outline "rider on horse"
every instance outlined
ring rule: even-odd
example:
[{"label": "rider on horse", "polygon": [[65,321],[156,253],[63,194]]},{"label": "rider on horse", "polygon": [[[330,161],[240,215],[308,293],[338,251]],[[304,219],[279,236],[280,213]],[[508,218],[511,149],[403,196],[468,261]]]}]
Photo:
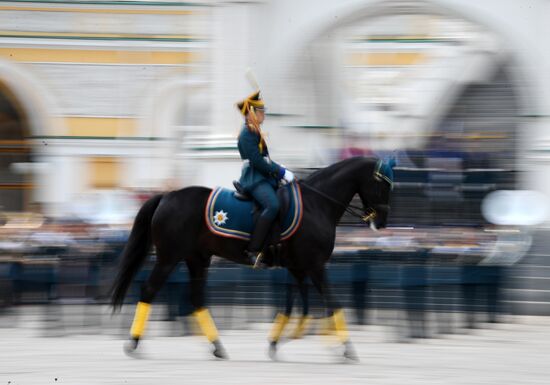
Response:
[{"label": "rider on horse", "polygon": [[238,147],[241,158],[244,161],[241,176],[239,181],[244,191],[251,195],[260,206],[262,210],[256,222],[248,248],[246,252],[251,264],[255,266],[260,262],[265,240],[279,211],[279,203],[276,193],[278,182],[282,179],[290,183],[295,179],[293,173],[270,159],[265,138],[261,130],[261,125],[264,120],[264,103],[260,96],[260,92],[256,91],[237,105],[245,120],[238,138]]}]

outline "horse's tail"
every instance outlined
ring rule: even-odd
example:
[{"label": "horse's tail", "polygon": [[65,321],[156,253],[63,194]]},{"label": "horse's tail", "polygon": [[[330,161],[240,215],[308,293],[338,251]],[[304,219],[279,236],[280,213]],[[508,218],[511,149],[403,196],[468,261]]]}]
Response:
[{"label": "horse's tail", "polygon": [[118,273],[111,289],[111,304],[113,311],[117,311],[122,307],[125,295],[131,283],[133,278],[143,263],[151,247],[151,224],[153,215],[160,202],[162,195],[156,195],[148,200],[140,209],[135,219],[131,233],[122,253],[120,260]]}]

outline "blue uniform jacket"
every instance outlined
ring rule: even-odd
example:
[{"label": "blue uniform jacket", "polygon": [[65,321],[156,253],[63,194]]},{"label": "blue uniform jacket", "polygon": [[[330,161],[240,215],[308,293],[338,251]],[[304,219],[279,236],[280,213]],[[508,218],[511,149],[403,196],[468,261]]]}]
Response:
[{"label": "blue uniform jacket", "polygon": [[284,168],[278,164],[270,160],[268,149],[263,147],[260,151],[260,144],[261,138],[258,133],[251,132],[245,124],[240,133],[238,139],[238,147],[241,159],[245,160],[242,169],[240,180],[241,184],[245,190],[250,191],[254,189],[261,181],[268,181],[276,189],[277,183],[284,172]]}]

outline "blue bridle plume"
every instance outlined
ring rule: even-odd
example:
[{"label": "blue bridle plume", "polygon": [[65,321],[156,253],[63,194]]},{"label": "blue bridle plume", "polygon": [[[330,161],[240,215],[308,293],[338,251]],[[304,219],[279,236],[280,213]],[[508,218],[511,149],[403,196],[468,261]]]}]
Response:
[{"label": "blue bridle plume", "polygon": [[379,160],[377,163],[374,174],[376,178],[383,180],[389,183],[390,187],[393,188],[394,174],[393,169],[396,165],[396,159],[392,155],[387,161]]}]

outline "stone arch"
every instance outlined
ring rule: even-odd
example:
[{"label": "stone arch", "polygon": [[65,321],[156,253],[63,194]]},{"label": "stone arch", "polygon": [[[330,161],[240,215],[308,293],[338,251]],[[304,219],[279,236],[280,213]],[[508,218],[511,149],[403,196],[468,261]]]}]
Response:
[{"label": "stone arch", "polygon": [[31,157],[31,147],[28,140],[29,132],[29,124],[27,115],[19,100],[5,83],[0,82],[0,210],[5,211],[23,211],[28,201],[28,192],[32,185],[26,175],[18,171],[18,165],[30,163]]},{"label": "stone arch", "polygon": [[41,162],[43,155],[49,155],[52,150],[48,147],[36,143],[45,143],[44,138],[54,135],[58,132],[62,132],[62,120],[54,118],[58,114],[53,98],[32,72],[10,61],[0,60],[0,110],[4,109],[10,120],[11,128],[7,128],[0,133],[3,145],[0,152],[10,154],[11,159],[5,156],[0,167],[3,175],[3,187],[0,191],[1,199],[4,203],[3,210],[18,211],[29,209],[31,203],[39,201],[47,189],[47,179],[37,174],[38,168],[33,167],[45,165]]},{"label": "stone arch", "polygon": [[64,132],[63,127],[60,127],[61,119],[55,119],[59,114],[59,110],[53,98],[41,82],[32,72],[22,68],[16,63],[4,60],[0,60],[0,81],[16,101],[20,110],[25,114],[27,122],[27,130],[26,134],[28,138],[37,137],[53,136],[60,132]]},{"label": "stone arch", "polygon": [[[369,2],[360,1],[348,3],[344,6],[333,5],[330,10],[325,9],[308,21],[304,21],[300,33],[286,36],[293,41],[282,41],[271,54],[282,57],[281,52],[284,48],[286,58],[291,56],[294,60],[281,61],[282,65],[280,72],[273,78],[287,79],[293,76],[301,82],[315,72],[309,68],[301,73],[296,69],[308,60],[304,59],[316,41],[329,40],[324,38],[334,32],[359,22],[365,22],[383,17],[399,15],[419,14],[434,15],[463,21],[478,28],[492,38],[481,44],[479,49],[481,53],[486,52],[485,59],[489,58],[492,63],[483,63],[483,56],[480,65],[493,66],[493,74],[487,74],[487,78],[495,78],[500,81],[504,78],[515,91],[511,97],[516,99],[509,104],[514,106],[517,116],[527,115],[536,105],[527,87],[513,87],[529,83],[530,74],[521,64],[523,47],[518,44],[517,31],[511,31],[494,20],[482,20],[478,15],[472,15],[467,6],[462,6],[457,2],[441,0],[425,1],[403,1],[398,0]],[[468,83],[464,82],[447,91],[440,108],[432,107],[426,119],[413,121],[415,117],[411,117],[411,128],[423,126],[427,134],[437,132],[450,114],[457,116],[455,106],[468,92]],[[300,99],[306,99],[325,97],[321,102],[320,113],[325,114],[325,123],[321,121],[312,123],[337,125],[341,122],[335,114],[330,115],[329,108],[336,109],[340,99],[338,94],[339,90],[337,86],[324,92],[318,87],[305,97],[298,93],[308,89],[307,85],[302,84],[294,90],[282,90],[278,100],[290,106],[299,105]],[[314,65],[325,66],[330,58],[326,57],[316,61],[322,63]],[[514,119],[515,131],[520,130],[521,119]],[[417,146],[425,145],[424,141],[417,141]],[[513,146],[518,147],[520,142],[514,141]],[[281,108],[281,112],[288,112],[285,108]],[[305,111],[310,114],[316,111]],[[292,113],[298,112],[296,108]]]},{"label": "stone arch", "polygon": [[178,122],[190,126],[208,126],[208,123],[202,122],[197,122],[197,116],[207,117],[210,118],[210,114],[204,112],[199,110],[200,106],[196,102],[197,93],[206,91],[210,83],[200,80],[189,79],[185,77],[170,77],[157,83],[144,101],[143,110],[145,113],[139,128],[139,136],[155,138],[170,138],[174,139],[177,133],[173,132],[171,127],[178,118],[178,113],[182,113],[182,106],[190,107],[183,113],[193,114],[187,122]]},{"label": "stone arch", "polygon": [[[329,32],[361,20],[367,20],[385,16],[412,13],[423,13],[458,18],[481,27],[507,42],[506,47],[500,55],[511,57],[515,62],[514,70],[510,75],[519,83],[532,83],[530,72],[521,67],[520,61],[516,60],[525,49],[525,45],[530,43],[520,37],[518,31],[495,23],[490,23],[475,14],[473,10],[469,13],[461,1],[447,0],[414,0],[379,0],[367,2],[363,0],[358,0],[354,2],[334,2],[328,7],[318,7],[322,14],[316,15],[308,14],[304,17],[305,21],[297,29],[296,33],[280,35],[285,39],[279,39],[278,43],[269,51],[267,62],[283,57],[296,58],[292,60],[276,60],[282,64],[277,67],[271,67],[278,73],[271,79],[284,79],[293,72],[296,62],[308,49],[312,42]],[[527,115],[537,102],[524,87],[518,90],[520,107]],[[315,0],[310,1],[314,6]],[[459,4],[464,8],[458,9]],[[304,7],[311,8],[304,3]]]},{"label": "stone arch", "polygon": [[154,139],[151,143],[151,148],[162,146],[166,149],[162,158],[157,157],[156,176],[158,183],[170,188],[188,183],[194,176],[194,168],[189,159],[184,159],[184,152],[189,149],[191,140],[199,134],[207,134],[210,129],[210,120],[212,116],[209,110],[210,100],[208,95],[210,83],[203,80],[190,78],[184,75],[169,77],[155,84],[144,101],[142,111],[145,111],[138,129],[139,136]]}]

